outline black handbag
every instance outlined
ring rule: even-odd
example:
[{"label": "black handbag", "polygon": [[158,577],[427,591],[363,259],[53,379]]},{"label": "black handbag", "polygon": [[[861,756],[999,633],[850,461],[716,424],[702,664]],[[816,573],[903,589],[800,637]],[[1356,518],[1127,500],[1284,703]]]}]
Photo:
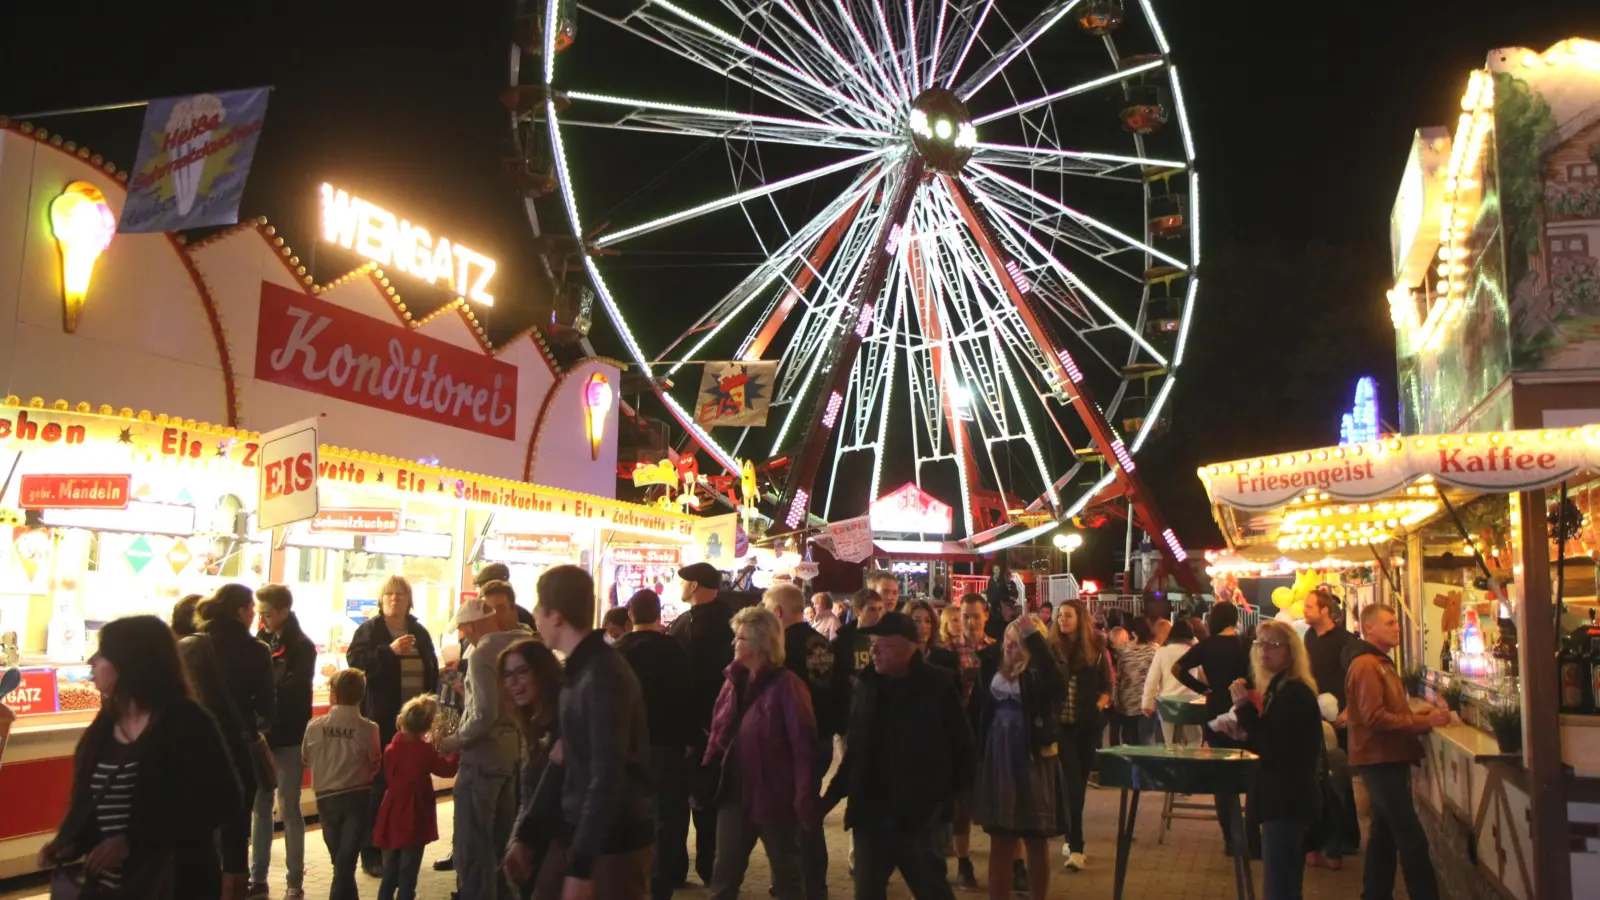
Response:
[{"label": "black handbag", "polygon": [[[729,748],[724,748],[714,759],[701,763],[696,769],[691,784],[690,797],[692,806],[704,810],[715,809],[721,799],[724,764]],[[767,688],[781,676],[781,670],[775,670],[749,688],[750,693],[737,707],[728,732],[736,739],[745,714]]]}]

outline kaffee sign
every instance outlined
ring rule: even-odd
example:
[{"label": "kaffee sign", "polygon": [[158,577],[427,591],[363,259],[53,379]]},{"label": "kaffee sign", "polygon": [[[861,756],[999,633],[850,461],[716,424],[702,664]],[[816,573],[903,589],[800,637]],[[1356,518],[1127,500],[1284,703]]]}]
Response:
[{"label": "kaffee sign", "polygon": [[1579,429],[1535,430],[1407,437],[1208,465],[1198,471],[1213,502],[1248,511],[1275,508],[1311,490],[1335,499],[1361,501],[1388,495],[1425,476],[1447,485],[1485,493],[1505,493],[1535,489],[1559,483],[1583,471],[1600,471],[1600,427],[1589,426]]},{"label": "kaffee sign", "polygon": [[516,439],[518,371],[509,363],[334,305],[293,289],[263,282],[261,291],[255,371],[256,379],[508,440]]}]

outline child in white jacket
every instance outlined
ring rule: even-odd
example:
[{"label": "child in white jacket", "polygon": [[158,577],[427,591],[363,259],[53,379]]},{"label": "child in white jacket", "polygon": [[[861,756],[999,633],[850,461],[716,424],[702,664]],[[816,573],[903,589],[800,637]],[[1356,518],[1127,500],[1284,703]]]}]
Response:
[{"label": "child in white jacket", "polygon": [[366,677],[360,670],[346,669],[335,673],[330,680],[330,695],[334,702],[327,713],[309,721],[302,746],[302,758],[311,773],[322,834],[335,868],[329,900],[358,900],[355,873],[361,847],[371,833],[368,809],[372,785],[381,764],[379,725],[361,715],[360,708],[366,689]]}]

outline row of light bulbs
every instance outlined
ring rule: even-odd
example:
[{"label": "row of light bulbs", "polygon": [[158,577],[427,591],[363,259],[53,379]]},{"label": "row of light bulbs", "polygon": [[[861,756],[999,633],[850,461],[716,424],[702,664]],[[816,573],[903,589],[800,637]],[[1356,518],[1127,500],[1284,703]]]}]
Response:
[{"label": "row of light bulbs", "polygon": [[1422,326],[1419,347],[1430,350],[1437,349],[1448,323],[1459,316],[1465,302],[1468,247],[1467,243],[1479,196],[1476,192],[1480,185],[1475,177],[1481,164],[1485,141],[1493,128],[1494,79],[1484,68],[1472,71],[1461,105],[1463,111],[1459,118],[1444,182],[1443,213],[1441,218],[1437,292],[1441,299]]}]

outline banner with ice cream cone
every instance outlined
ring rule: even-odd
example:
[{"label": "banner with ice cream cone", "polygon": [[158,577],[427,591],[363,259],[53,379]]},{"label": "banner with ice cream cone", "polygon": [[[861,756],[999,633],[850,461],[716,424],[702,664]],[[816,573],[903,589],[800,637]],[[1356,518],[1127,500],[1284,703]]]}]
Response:
[{"label": "banner with ice cream cone", "polygon": [[260,88],[153,100],[148,103],[135,167],[129,178],[127,198],[116,230],[123,233],[153,233],[237,223],[240,202],[266,113],[270,88]]}]

